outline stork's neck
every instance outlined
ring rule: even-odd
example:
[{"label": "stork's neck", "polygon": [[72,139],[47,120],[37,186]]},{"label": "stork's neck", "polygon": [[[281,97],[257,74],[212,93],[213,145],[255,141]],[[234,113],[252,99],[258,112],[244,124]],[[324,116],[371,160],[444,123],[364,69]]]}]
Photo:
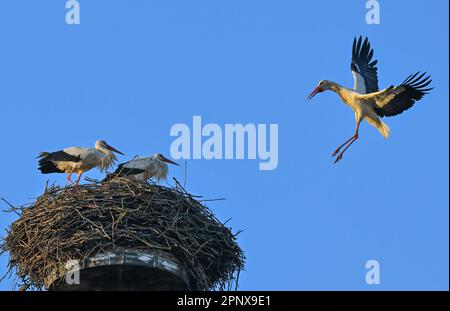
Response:
[{"label": "stork's neck", "polygon": [[330,81],[329,84],[329,89],[334,92],[339,94],[339,93],[343,88],[342,86],[337,83]]},{"label": "stork's neck", "polygon": [[329,87],[329,89],[337,94],[344,102],[348,102],[348,100],[352,91],[352,90],[349,89],[340,85],[339,84],[334,82],[330,82]]},{"label": "stork's neck", "polygon": [[104,148],[101,146],[96,146],[95,149],[101,152],[104,156],[109,156],[107,155],[113,154],[111,153],[113,152],[108,149]]}]

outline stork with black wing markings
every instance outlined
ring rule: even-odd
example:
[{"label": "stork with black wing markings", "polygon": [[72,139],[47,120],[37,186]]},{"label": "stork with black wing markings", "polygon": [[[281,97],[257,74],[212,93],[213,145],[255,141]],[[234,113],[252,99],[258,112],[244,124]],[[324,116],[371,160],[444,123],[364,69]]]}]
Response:
[{"label": "stork with black wing markings", "polygon": [[[363,40],[361,36],[357,41],[356,37],[353,42],[351,68],[354,80],[354,89],[349,89],[331,81],[325,80],[320,81],[318,85],[307,98],[310,99],[318,93],[329,90],[337,93],[344,103],[350,106],[355,113],[356,125],[356,129],[354,135],[337,148],[331,156],[336,156],[335,163],[341,160],[344,153],[359,137],[359,131],[360,123],[364,120],[376,128],[384,138],[388,138],[390,131],[389,127],[379,118],[386,117],[395,116],[410,108],[433,88],[427,87],[431,82],[430,75],[418,72],[409,76],[399,86],[391,86],[383,90],[379,91],[378,85],[377,68],[377,60],[372,60],[373,56],[373,51],[367,38]],[[344,148],[341,153],[341,148]]]},{"label": "stork with black wing markings", "polygon": [[75,184],[77,187],[83,173],[97,166],[102,171],[104,171],[113,165],[117,159],[113,152],[118,153],[123,155],[123,153],[117,150],[108,144],[103,140],[98,140],[95,145],[95,148],[71,147],[55,152],[41,152],[38,157],[39,159],[39,169],[43,174],[56,173],[66,173],[68,181],[74,186],[74,182],[70,179],[73,173],[79,174]]},{"label": "stork with black wing markings", "polygon": [[159,153],[154,154],[154,155],[146,157],[136,157],[128,162],[122,163],[117,167],[116,171],[106,176],[105,181],[112,179],[117,176],[125,177],[131,179],[138,181],[145,182],[149,179],[153,178],[157,181],[166,180],[168,172],[168,167],[167,163],[178,166],[179,164],[167,158]]}]

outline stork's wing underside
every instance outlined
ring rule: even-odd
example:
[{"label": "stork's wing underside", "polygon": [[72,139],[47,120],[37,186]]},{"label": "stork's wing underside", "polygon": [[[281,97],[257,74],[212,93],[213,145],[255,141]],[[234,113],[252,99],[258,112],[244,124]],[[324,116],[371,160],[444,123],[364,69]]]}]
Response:
[{"label": "stork's wing underside", "polygon": [[352,52],[352,57],[351,68],[354,79],[354,90],[362,94],[366,94],[376,92],[378,91],[378,84],[377,69],[376,65],[378,60],[372,60],[373,55],[374,51],[371,48],[367,36],[363,42],[361,37],[357,40],[355,36],[353,43]]},{"label": "stork's wing underside", "polygon": [[432,81],[429,75],[425,77],[426,72],[419,75],[420,71],[415,74],[409,76],[398,86],[388,88],[376,94],[371,102],[374,110],[380,117],[397,115],[410,108],[419,100],[433,88],[426,88]]}]

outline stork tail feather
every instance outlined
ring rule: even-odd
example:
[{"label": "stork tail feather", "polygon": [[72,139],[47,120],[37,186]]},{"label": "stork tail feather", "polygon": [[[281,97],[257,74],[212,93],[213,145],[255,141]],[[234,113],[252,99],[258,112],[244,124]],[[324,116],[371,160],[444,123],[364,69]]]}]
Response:
[{"label": "stork tail feather", "polygon": [[389,137],[390,133],[390,129],[387,124],[386,124],[380,120],[375,125],[378,130],[382,136],[386,139]]},{"label": "stork tail feather", "polygon": [[389,137],[390,133],[390,129],[387,124],[386,124],[382,121],[379,119],[373,120],[375,119],[370,118],[366,118],[367,121],[378,130],[381,135],[386,139]]}]

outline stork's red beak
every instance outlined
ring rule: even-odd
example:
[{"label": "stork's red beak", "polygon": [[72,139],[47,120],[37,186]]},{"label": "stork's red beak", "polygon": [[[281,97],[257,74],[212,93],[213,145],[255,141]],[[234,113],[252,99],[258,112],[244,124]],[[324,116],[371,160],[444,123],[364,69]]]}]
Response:
[{"label": "stork's red beak", "polygon": [[106,143],[106,148],[114,152],[119,154],[123,155],[125,154],[119,151],[113,147],[107,144]]},{"label": "stork's red beak", "polygon": [[175,162],[170,160],[171,159],[168,159],[163,156],[161,156],[161,160],[168,163],[178,166],[179,166],[179,164]]},{"label": "stork's red beak", "polygon": [[320,87],[316,87],[312,92],[307,98],[309,100],[313,98],[316,94],[321,92],[323,91]]}]

